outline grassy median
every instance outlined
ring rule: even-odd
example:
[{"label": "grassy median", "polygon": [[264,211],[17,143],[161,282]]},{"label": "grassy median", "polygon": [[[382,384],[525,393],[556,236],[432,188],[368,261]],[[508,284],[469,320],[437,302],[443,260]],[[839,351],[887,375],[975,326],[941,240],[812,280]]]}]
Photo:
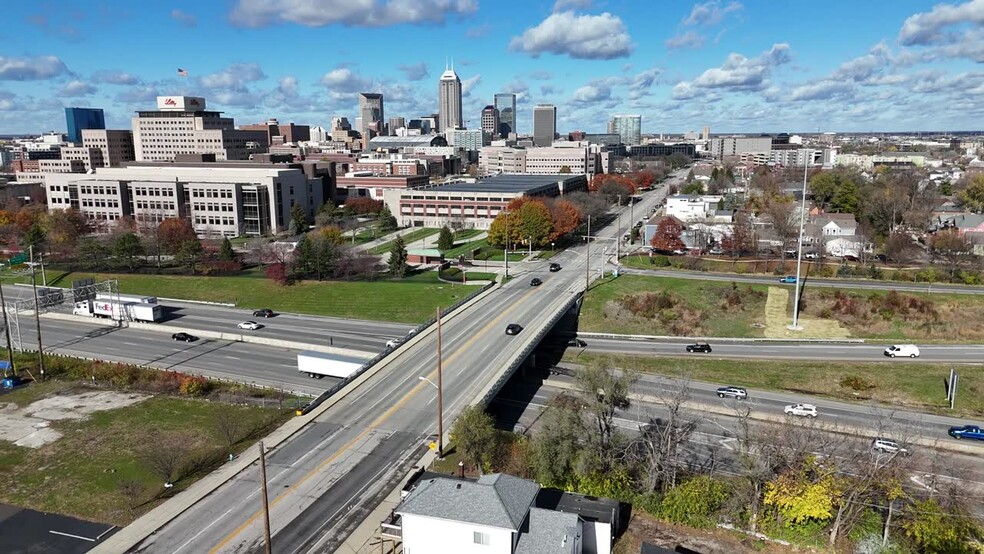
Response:
[{"label": "grassy median", "polygon": [[405,323],[420,323],[430,318],[437,306],[447,307],[475,290],[474,286],[441,282],[433,270],[410,275],[403,280],[385,279],[374,281],[303,281],[287,286],[278,285],[255,270],[232,277],[72,273],[48,272],[49,284],[71,288],[72,281],[85,277],[93,277],[97,282],[109,279],[118,279],[123,294],[151,295],[160,297],[230,303],[245,309],[269,308],[275,311]]},{"label": "grassy median", "polygon": [[955,412],[951,412],[945,398],[944,384],[949,374],[951,364],[895,363],[840,363],[824,361],[806,362],[716,359],[698,355],[683,358],[580,353],[568,351],[564,361],[598,367],[627,369],[654,374],[689,377],[695,380],[721,384],[812,395],[852,401],[874,401],[901,409],[970,417],[984,417],[984,366],[956,366],[960,379]]}]

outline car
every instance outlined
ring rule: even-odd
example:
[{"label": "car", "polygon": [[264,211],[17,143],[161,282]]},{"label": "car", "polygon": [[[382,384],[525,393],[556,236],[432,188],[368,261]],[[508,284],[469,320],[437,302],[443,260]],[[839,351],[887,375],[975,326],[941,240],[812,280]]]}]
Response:
[{"label": "car", "polygon": [[512,323],[506,326],[505,333],[508,335],[517,335],[524,329],[520,324]]},{"label": "car", "polygon": [[948,430],[948,434],[955,439],[972,439],[984,441],[984,431],[980,426],[974,425],[965,425],[963,426],[956,426],[952,427]]},{"label": "car", "polygon": [[193,342],[199,339],[197,337],[185,332],[180,332],[172,334],[172,338],[174,341]]},{"label": "car", "polygon": [[561,268],[560,264],[556,263],[550,263],[549,266],[549,271],[552,272],[557,272],[561,270]]},{"label": "car", "polygon": [[797,280],[796,276],[786,276],[779,278],[779,283],[789,284],[794,284],[798,281]]},{"label": "car", "polygon": [[805,253],[803,254],[803,258],[809,260],[813,260],[818,259],[818,254],[810,252],[811,253]]},{"label": "car", "polygon": [[532,278],[530,282],[530,286],[536,287],[542,284],[542,280],[536,277]]},{"label": "car", "polygon": [[910,344],[904,344],[900,345],[892,345],[885,349],[884,354],[885,355],[893,358],[897,356],[907,356],[911,358],[915,358],[919,356],[920,352],[917,346]]},{"label": "car", "polygon": [[252,312],[253,317],[260,317],[269,318],[275,316],[274,312],[270,309],[259,309]]},{"label": "car", "polygon": [[253,321],[243,321],[236,326],[240,329],[253,330],[260,329],[261,325]]},{"label": "car", "polygon": [[388,341],[387,340],[386,347],[392,349],[393,349],[397,347],[404,342],[404,339],[399,338],[397,339],[392,339]]},{"label": "car", "polygon": [[709,353],[713,351],[708,343],[694,343],[686,346],[686,351],[691,353],[696,352]]},{"label": "car", "polygon": [[872,450],[889,454],[898,454],[904,456],[908,456],[912,453],[895,441],[884,438],[875,438],[872,442]]},{"label": "car", "polygon": [[784,411],[787,414],[805,417],[812,417],[816,418],[818,415],[816,406],[809,404],[792,404],[785,406]]},{"label": "car", "polygon": [[721,398],[729,397],[741,400],[747,399],[747,391],[743,388],[731,386],[719,387],[716,392],[718,397]]},{"label": "car", "polygon": [[586,347],[587,343],[583,340],[575,337],[575,338],[570,339],[567,343],[568,346],[579,347]]}]

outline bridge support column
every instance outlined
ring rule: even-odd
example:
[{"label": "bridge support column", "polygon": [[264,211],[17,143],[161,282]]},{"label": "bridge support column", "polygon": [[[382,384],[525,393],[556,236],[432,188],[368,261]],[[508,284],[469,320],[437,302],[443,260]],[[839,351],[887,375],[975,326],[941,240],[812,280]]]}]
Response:
[{"label": "bridge support column", "polygon": [[535,370],[536,366],[536,355],[535,350],[526,358],[520,368],[521,376],[524,381],[529,379],[531,370]]}]

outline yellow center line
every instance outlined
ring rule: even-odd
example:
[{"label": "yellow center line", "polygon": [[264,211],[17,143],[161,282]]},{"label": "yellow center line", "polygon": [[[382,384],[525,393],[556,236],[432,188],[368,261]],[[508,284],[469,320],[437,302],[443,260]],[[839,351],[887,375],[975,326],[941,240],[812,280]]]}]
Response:
[{"label": "yellow center line", "polygon": [[[292,493],[301,485],[320,472],[367,435],[379,427],[397,411],[402,408],[428,384],[422,381],[416,385],[398,402],[382,414],[362,432],[296,482],[287,488],[270,503],[271,509]],[[521,304],[528,297],[535,292],[531,290],[490,321],[447,358],[444,362],[449,364],[453,362],[467,350],[493,326],[500,322],[505,316]],[[263,510],[258,510],[249,518],[209,551],[209,554],[215,554],[263,515]],[[436,369],[428,375],[436,376]]]}]

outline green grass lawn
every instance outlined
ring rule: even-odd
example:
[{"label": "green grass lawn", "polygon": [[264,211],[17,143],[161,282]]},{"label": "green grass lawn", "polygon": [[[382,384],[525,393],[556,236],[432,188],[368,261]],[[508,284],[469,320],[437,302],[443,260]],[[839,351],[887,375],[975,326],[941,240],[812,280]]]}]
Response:
[{"label": "green grass lawn", "polygon": [[[475,261],[485,260],[502,262],[505,258],[505,254],[504,249],[491,246],[486,244],[475,257]],[[528,256],[528,250],[510,250],[509,255],[509,261],[521,261]]]},{"label": "green grass lawn", "polygon": [[[853,401],[871,400],[904,409],[959,416],[980,417],[984,414],[984,366],[959,366],[960,384],[955,413],[948,410],[943,383],[949,375],[950,365],[915,363],[839,363],[826,361],[804,362],[753,360],[725,360],[699,356],[675,358],[667,357],[592,354],[570,351],[565,356],[566,361],[602,367],[630,369],[648,373],[677,376],[688,376],[695,380],[760,389],[800,393]],[[858,391],[840,384],[849,376],[861,377],[874,387]]]},{"label": "green grass lawn", "polygon": [[454,239],[456,243],[462,241],[466,241],[471,238],[487,232],[479,229],[464,229],[454,233]]},{"label": "green grass lawn", "polygon": [[[420,248],[420,244],[414,244],[415,242],[427,237],[438,234],[441,230],[434,228],[423,228],[409,232],[402,236],[408,250],[416,248]],[[394,239],[371,249],[367,252],[377,255],[388,253],[392,247]]]},{"label": "green grass lawn", "polygon": [[268,308],[278,311],[417,324],[428,319],[437,306],[447,307],[473,291],[474,287],[448,284],[438,280],[436,272],[429,271],[402,279],[383,279],[375,281],[304,281],[288,286],[282,286],[264,277],[261,271],[253,271],[242,276],[224,277],[202,277],[149,275],[60,273],[54,276],[49,271],[49,280],[57,280],[59,286],[71,286],[72,280],[92,276],[97,282],[109,279],[118,279],[122,294],[153,295],[159,297],[232,303],[244,309]]},{"label": "green grass lawn", "polygon": [[[622,275],[616,278],[609,277],[595,282],[586,296],[580,312],[579,327],[586,331],[655,335],[678,334],[709,336],[762,337],[763,330],[751,325],[764,322],[764,310],[766,286],[752,285],[750,289],[761,295],[744,294],[748,285],[739,285],[743,303],[738,307],[725,308],[722,296],[732,289],[730,283],[629,275]],[[666,291],[685,305],[673,308],[674,316],[665,320],[634,315],[626,310],[617,308],[619,298],[645,293],[656,293]]]},{"label": "green grass lawn", "polygon": [[470,258],[470,254],[476,249],[480,249],[484,247],[488,247],[487,239],[481,239],[474,241],[468,241],[453,248],[444,253],[446,259],[451,259],[456,258],[461,255],[464,255]]},{"label": "green grass lawn", "polygon": [[[38,449],[23,448],[0,440],[0,469],[6,482],[0,489],[0,501],[36,510],[63,514],[123,526],[161,502],[162,480],[151,472],[144,458],[148,448],[156,442],[176,440],[190,448],[183,464],[190,465],[194,458],[208,458],[219,464],[230,451],[240,452],[251,445],[261,431],[280,424],[291,416],[291,412],[169,397],[159,396],[131,406],[95,413],[87,419],[79,421],[68,420],[53,422],[51,426],[65,435],[57,441]],[[230,448],[216,424],[221,412],[232,413],[245,431],[253,431],[253,438],[241,440]],[[36,397],[67,391],[64,383],[55,382],[29,386],[2,397],[7,402],[28,403],[21,395]],[[213,465],[196,470],[177,481],[167,495],[172,496],[206,474]],[[138,506],[132,510],[120,486],[123,480],[132,480],[139,484]],[[71,392],[81,393],[90,389],[75,387]]]}]

